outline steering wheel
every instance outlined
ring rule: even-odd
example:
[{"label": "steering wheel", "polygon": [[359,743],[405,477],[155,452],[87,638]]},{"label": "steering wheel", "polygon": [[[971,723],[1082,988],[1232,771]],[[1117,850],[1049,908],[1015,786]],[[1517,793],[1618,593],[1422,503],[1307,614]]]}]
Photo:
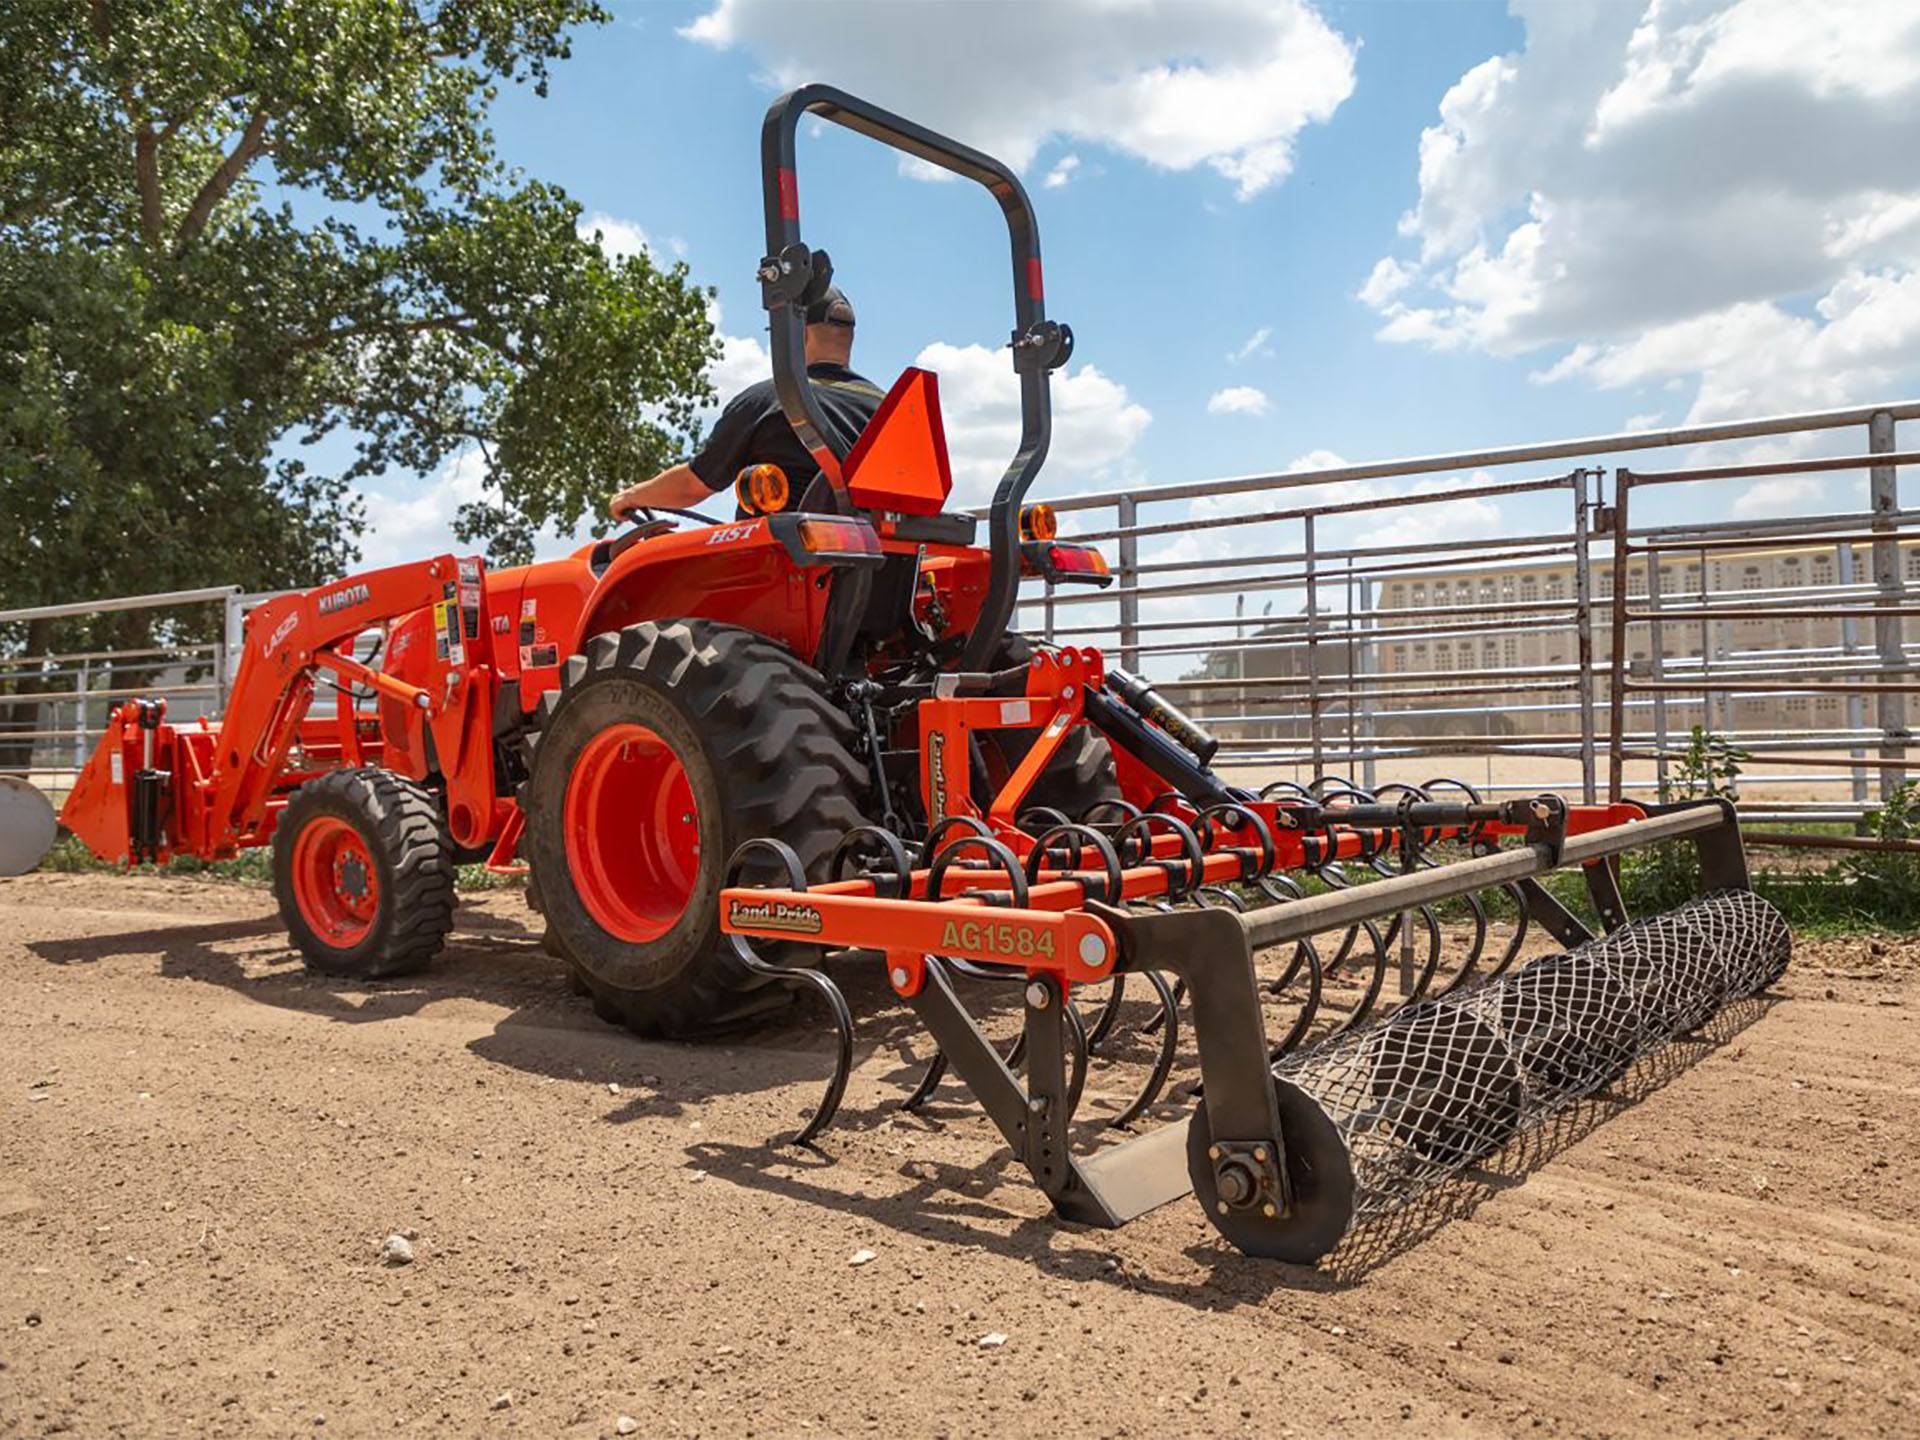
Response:
[{"label": "steering wheel", "polygon": [[623,520],[637,527],[653,524],[655,516],[666,515],[679,516],[707,526],[712,526],[721,523],[696,511],[657,506],[634,506],[624,513]]}]

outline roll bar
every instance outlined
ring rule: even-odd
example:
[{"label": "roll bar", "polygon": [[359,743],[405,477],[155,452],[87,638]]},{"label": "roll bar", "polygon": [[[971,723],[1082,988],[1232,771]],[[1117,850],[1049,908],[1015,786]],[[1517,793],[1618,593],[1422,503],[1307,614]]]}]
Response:
[{"label": "roll bar", "polygon": [[1067,362],[1073,345],[1070,327],[1046,319],[1037,219],[1019,179],[1004,163],[828,85],[807,85],[788,92],[771,104],[762,127],[763,194],[767,252],[758,272],[769,320],[775,389],[790,424],[829,481],[839,510],[851,510],[841,464],[856,437],[841,435],[818,404],[804,364],[805,310],[831,283],[832,267],[826,252],[810,250],[801,239],[794,139],[800,119],[809,112],[984,186],[998,202],[1007,221],[1011,247],[1015,318],[1010,344],[1021,387],[1022,429],[1020,444],[994,494],[989,519],[991,567],[988,591],[959,663],[961,670],[982,671],[1012,617],[1019,580],[1019,507],[1046,457],[1051,431],[1049,372]]}]

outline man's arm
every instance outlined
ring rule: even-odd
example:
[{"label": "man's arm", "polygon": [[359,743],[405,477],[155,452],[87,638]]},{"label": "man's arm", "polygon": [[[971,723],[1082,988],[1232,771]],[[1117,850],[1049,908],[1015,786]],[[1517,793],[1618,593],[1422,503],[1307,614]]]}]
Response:
[{"label": "man's arm", "polygon": [[715,493],[694,472],[690,466],[683,463],[674,466],[645,481],[638,483],[619,492],[610,500],[608,508],[614,520],[625,520],[629,511],[644,507],[687,509],[712,498]]},{"label": "man's arm", "polygon": [[687,463],[676,465],[613,496],[608,509],[616,520],[624,518],[627,511],[642,506],[685,509],[711,498],[731,485],[750,445],[754,428],[763,416],[773,388],[767,382],[742,392],[724,409],[702,449]]}]

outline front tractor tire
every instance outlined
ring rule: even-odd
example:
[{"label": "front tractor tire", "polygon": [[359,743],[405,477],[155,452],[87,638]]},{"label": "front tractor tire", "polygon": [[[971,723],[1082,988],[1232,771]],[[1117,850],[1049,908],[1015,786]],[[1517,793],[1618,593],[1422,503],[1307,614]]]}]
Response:
[{"label": "front tractor tire", "polygon": [[307,782],[292,794],[277,823],[273,843],[273,886],[291,938],[311,970],[360,979],[378,979],[424,971],[438,954],[452,925],[455,870],[452,844],[436,801],[426,790],[388,771],[371,767],[336,770]]},{"label": "front tractor tire", "polygon": [[575,986],[585,986],[602,1018],[648,1036],[688,1036],[733,1027],[787,1002],[791,994],[742,966],[719,932],[719,895],[729,857],[748,838],[771,837],[792,846],[811,879],[821,878],[844,832],[863,822],[861,803],[869,784],[848,718],[828,699],[822,677],[785,649],[754,632],[704,620],[648,621],[596,638],[566,665],[560,686],[542,698],[522,802],[527,824],[522,842],[549,930],[546,946],[568,964]]}]

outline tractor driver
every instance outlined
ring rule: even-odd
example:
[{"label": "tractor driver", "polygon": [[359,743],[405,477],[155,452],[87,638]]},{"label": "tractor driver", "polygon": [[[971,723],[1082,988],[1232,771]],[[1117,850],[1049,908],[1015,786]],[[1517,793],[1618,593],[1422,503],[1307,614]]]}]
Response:
[{"label": "tractor driver", "polygon": [[[740,470],[760,462],[777,465],[790,479],[796,499],[804,497],[819,468],[789,424],[770,378],[747,387],[726,406],[702,449],[688,461],[618,492],[608,503],[614,519],[625,520],[631,510],[644,507],[687,509],[731,487]],[[856,324],[852,304],[836,285],[806,312],[805,358],[817,401],[848,442],[860,435],[883,399],[882,391],[848,367]]]}]

